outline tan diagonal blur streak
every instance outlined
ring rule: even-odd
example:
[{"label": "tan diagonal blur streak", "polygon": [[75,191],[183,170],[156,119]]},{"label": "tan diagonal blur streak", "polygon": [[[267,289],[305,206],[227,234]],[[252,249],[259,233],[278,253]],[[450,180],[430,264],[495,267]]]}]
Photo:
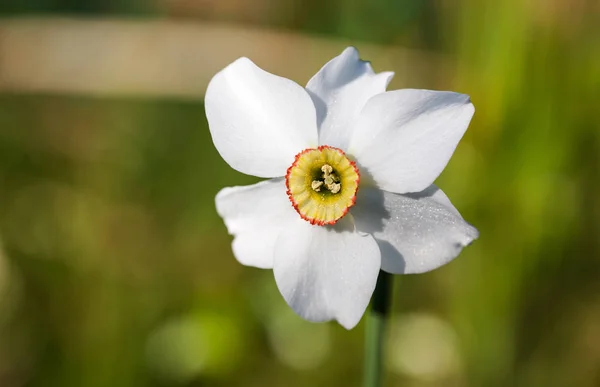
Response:
[{"label": "tan diagonal blur streak", "polygon": [[17,18],[0,20],[0,91],[23,92],[41,92],[95,95],[124,95],[170,97],[185,99],[201,99],[211,77],[226,65],[240,56],[248,56],[268,71],[305,83],[318,68],[349,45],[358,45],[362,57],[376,63],[376,71],[392,70],[396,72],[394,87],[439,87],[439,80],[444,78],[440,68],[447,73],[450,67],[432,55],[396,47],[345,41],[316,36],[310,36],[282,30],[269,30],[252,27],[170,20],[137,21],[117,19]]}]

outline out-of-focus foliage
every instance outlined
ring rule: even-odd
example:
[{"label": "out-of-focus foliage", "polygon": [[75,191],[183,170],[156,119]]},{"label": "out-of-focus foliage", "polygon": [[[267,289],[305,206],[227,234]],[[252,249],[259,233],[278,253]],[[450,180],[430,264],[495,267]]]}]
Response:
[{"label": "out-of-focus foliage", "polygon": [[[214,194],[224,186],[249,184],[257,180],[234,172],[222,161],[212,145],[201,103],[140,99],[105,99],[56,95],[0,94],[0,338],[0,386],[293,386],[359,386],[362,356],[362,324],[349,333],[335,324],[309,324],[295,317],[279,296],[270,272],[240,266],[230,254],[230,238],[214,209]],[[595,1],[530,0],[434,2],[382,0],[252,2],[261,15],[243,12],[249,7],[245,1],[57,1],[8,1],[0,6],[2,13],[81,12],[91,15],[126,12],[177,15],[188,9],[196,18],[261,24],[352,39],[359,49],[362,41],[401,45],[446,55],[456,66],[445,79],[431,73],[429,85],[406,85],[454,90],[470,94],[477,110],[470,129],[438,182],[467,220],[477,226],[482,236],[453,263],[428,275],[398,277],[390,331],[387,381],[390,386],[566,386],[591,387],[600,385],[600,120],[600,7]]]}]

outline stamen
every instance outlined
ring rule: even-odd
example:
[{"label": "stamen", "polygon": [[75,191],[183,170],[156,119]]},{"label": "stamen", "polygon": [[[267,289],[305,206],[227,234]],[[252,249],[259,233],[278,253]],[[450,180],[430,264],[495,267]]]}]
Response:
[{"label": "stamen", "polygon": [[338,193],[341,189],[341,184],[337,183],[335,183],[330,186],[330,187],[327,188],[334,194]]},{"label": "stamen", "polygon": [[333,168],[329,164],[325,164],[320,168],[323,173],[322,178],[324,180],[314,180],[311,185],[312,189],[317,192],[320,192],[321,186],[324,185],[327,190],[334,194],[338,193],[341,189],[341,185],[342,184],[338,183],[340,179],[337,175],[333,173]]},{"label": "stamen", "polygon": [[323,184],[323,182],[318,180],[314,180],[311,184],[312,189],[317,192],[321,191],[320,190],[320,188]]}]

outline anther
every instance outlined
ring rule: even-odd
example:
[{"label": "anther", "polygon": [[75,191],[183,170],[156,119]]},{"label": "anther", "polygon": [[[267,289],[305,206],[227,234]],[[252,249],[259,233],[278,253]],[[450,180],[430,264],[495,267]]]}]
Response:
[{"label": "anther", "polygon": [[311,186],[314,191],[319,192],[320,190],[320,188],[323,184],[323,182],[318,180],[314,180],[313,182],[312,180]]},{"label": "anther", "polygon": [[[334,194],[339,192],[341,189],[341,185],[342,184],[338,183],[339,179],[336,175],[332,173],[333,169],[329,164],[325,164],[320,168],[323,173],[323,182],[322,182],[329,191]],[[314,187],[316,181],[313,181],[313,189],[318,192]],[[320,187],[321,185],[317,186]]]}]

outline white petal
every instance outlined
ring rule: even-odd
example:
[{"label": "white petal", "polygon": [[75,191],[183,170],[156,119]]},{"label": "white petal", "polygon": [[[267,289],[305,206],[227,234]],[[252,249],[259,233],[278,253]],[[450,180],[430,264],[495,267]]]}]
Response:
[{"label": "white petal", "polygon": [[380,254],[377,244],[371,235],[358,233],[354,229],[351,218],[349,214],[332,227],[314,226],[303,220],[297,220],[282,232],[276,244],[274,262],[274,273],[277,284],[284,298],[294,311],[306,320],[320,322],[334,319],[347,329],[354,327],[360,320],[368,304],[374,289],[380,266]]},{"label": "white petal", "polygon": [[272,268],[274,245],[282,229],[299,217],[291,205],[286,193],[285,183],[283,179],[274,179],[249,186],[224,188],[216,195],[216,203],[217,211],[224,220],[230,234],[235,236],[232,246],[234,254],[241,264],[263,268]]},{"label": "white petal", "polygon": [[348,47],[338,56],[334,58],[322,67],[318,73],[309,81],[306,87],[313,100],[317,110],[317,118],[319,125],[319,144],[328,145],[346,149],[349,141],[353,123],[369,98],[377,94],[384,92],[393,75],[393,72],[383,72],[376,75],[369,62],[360,60],[358,52],[354,47]]},{"label": "white petal", "polygon": [[403,195],[382,191],[372,188],[362,189],[359,193],[356,204],[351,211],[359,231],[372,233],[378,242],[381,250],[382,270],[396,274],[409,274],[426,272],[437,268],[447,263],[456,257],[462,249],[478,237],[478,231],[464,220],[440,189],[433,185],[421,193]]},{"label": "white petal", "polygon": [[208,86],[205,98],[205,108],[210,130],[214,144],[221,155],[229,165],[240,172],[261,177],[276,177],[285,175],[286,169],[292,164],[295,155],[304,149],[318,145],[315,109],[311,99],[305,89],[292,81],[269,73],[259,68],[247,58],[240,58],[215,75]]},{"label": "white petal", "polygon": [[374,96],[368,101],[357,122],[348,151],[355,156],[361,166],[373,177],[380,189],[396,193],[419,192],[427,188],[442,172],[467,128],[475,110],[467,95],[450,92],[405,89],[388,92]]}]

